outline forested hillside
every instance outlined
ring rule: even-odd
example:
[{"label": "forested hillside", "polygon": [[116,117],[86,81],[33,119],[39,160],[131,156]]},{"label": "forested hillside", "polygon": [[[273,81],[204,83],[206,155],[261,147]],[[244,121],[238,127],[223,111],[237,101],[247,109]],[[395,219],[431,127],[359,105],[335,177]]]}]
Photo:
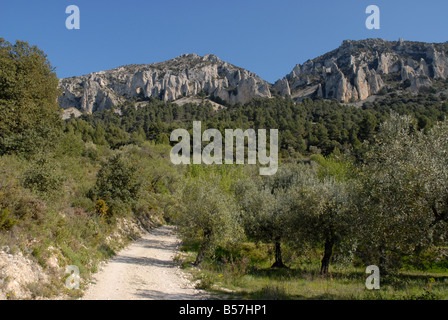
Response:
[{"label": "forested hillside", "polygon": [[67,130],[73,130],[82,136],[84,141],[92,141],[97,144],[107,144],[113,148],[127,144],[145,140],[168,144],[171,132],[177,128],[192,129],[192,121],[202,121],[203,128],[216,128],[222,131],[227,128],[256,129],[278,129],[280,137],[280,148],[284,157],[317,153],[328,155],[335,150],[357,152],[365,140],[370,141],[381,125],[393,112],[414,117],[418,124],[418,129],[426,130],[439,121],[443,121],[448,112],[448,103],[445,97],[427,93],[418,95],[392,95],[376,103],[366,103],[360,108],[339,103],[335,101],[306,99],[304,102],[296,103],[292,99],[279,97],[254,99],[246,104],[229,105],[228,107],[216,110],[208,103],[179,105],[164,102],[151,98],[145,103],[137,107],[131,102],[113,110],[107,110],[89,115],[83,115],[79,118],[67,120]]}]

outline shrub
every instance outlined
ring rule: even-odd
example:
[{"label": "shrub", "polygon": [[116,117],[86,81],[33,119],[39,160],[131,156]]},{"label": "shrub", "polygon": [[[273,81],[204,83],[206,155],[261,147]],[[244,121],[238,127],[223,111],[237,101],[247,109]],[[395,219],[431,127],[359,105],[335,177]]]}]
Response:
[{"label": "shrub", "polygon": [[57,147],[57,151],[56,151],[58,155],[62,155],[74,157],[80,156],[83,152],[84,147],[84,143],[81,137],[80,136],[75,134],[71,131],[70,131],[63,134]]},{"label": "shrub", "polygon": [[234,258],[232,255],[229,260],[228,258],[224,257],[225,268],[225,272],[229,274],[234,278],[239,277],[241,277],[247,274],[248,268],[250,263],[250,259],[249,258],[244,256],[239,258]]},{"label": "shrub", "polygon": [[196,289],[203,290],[209,290],[213,287],[214,279],[212,275],[210,274],[203,274],[195,286]]},{"label": "shrub", "polygon": [[96,213],[102,217],[106,217],[106,216],[108,212],[108,207],[105,201],[101,199],[98,199],[96,203],[95,209]]},{"label": "shrub", "polygon": [[39,200],[32,198],[29,196],[20,196],[16,201],[13,212],[18,219],[22,220],[28,218],[35,220],[40,220],[44,217],[47,210],[47,207],[45,203]]},{"label": "shrub", "polygon": [[97,175],[97,180],[95,186],[90,192],[93,199],[102,199],[109,204],[110,209],[114,212],[118,208],[124,205],[130,206],[138,200],[138,196],[141,184],[137,175],[137,170],[135,166],[121,156],[120,154],[114,156],[104,163],[103,164]]},{"label": "shrub", "polygon": [[85,144],[84,149],[82,155],[92,160],[93,161],[97,161],[99,157],[99,152],[96,146],[96,145],[91,142]]},{"label": "shrub", "polygon": [[4,209],[0,210],[0,230],[10,230],[16,223],[17,225],[18,220],[11,216],[11,211],[8,209]]},{"label": "shrub", "polygon": [[383,96],[387,94],[387,87],[382,87],[378,92],[377,94]]},{"label": "shrub", "polygon": [[24,177],[24,187],[34,191],[38,191],[44,193],[55,191],[59,190],[61,188],[63,181],[59,166],[55,163],[42,156],[36,160],[30,168],[25,172]]}]

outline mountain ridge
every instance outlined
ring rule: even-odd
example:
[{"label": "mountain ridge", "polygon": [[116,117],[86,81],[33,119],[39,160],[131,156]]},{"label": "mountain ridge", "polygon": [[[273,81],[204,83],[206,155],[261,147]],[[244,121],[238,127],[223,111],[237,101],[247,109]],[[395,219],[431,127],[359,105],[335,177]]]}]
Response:
[{"label": "mountain ridge", "polygon": [[448,76],[448,43],[430,43],[404,40],[390,41],[379,39],[344,40],[339,47],[318,57],[296,65],[289,74],[272,84],[266,81],[254,73],[221,60],[214,54],[199,55],[192,53],[184,54],[172,59],[151,64],[136,64],[126,65],[105,71],[94,72],[83,76],[60,79],[60,86],[64,92],[59,102],[63,109],[77,110],[81,112],[91,113],[117,106],[130,99],[142,99],[153,97],[166,101],[174,101],[187,97],[210,97],[225,104],[245,103],[256,97],[270,98],[274,95],[288,96],[298,101],[307,98],[335,99],[344,103],[363,101],[375,95],[393,91],[408,91],[415,93],[424,90],[429,90],[436,84],[440,87],[446,88]]},{"label": "mountain ridge", "polygon": [[164,101],[172,101],[186,96],[211,95],[228,103],[247,102],[256,97],[271,97],[269,83],[250,71],[235,66],[221,60],[214,55],[209,54],[202,57],[195,54],[184,54],[173,59],[148,65],[128,65],[109,70],[92,73],[84,76],[61,79],[60,86],[64,91],[60,101],[62,109],[75,108],[83,112],[91,113],[98,110],[104,110],[111,106],[116,106],[131,98],[140,98],[157,97]]},{"label": "mountain ridge", "polygon": [[391,41],[380,39],[366,39],[357,41],[345,40],[340,47],[316,58],[295,66],[291,73],[276,82],[274,86],[281,95],[290,95],[294,98],[315,97],[327,99],[336,99],[343,102],[356,101],[362,101],[375,94],[379,93],[383,88],[390,89],[400,89],[398,85],[410,80],[404,86],[412,92],[416,92],[423,88],[430,88],[435,80],[446,80],[448,76],[448,43],[429,43],[403,40]]}]

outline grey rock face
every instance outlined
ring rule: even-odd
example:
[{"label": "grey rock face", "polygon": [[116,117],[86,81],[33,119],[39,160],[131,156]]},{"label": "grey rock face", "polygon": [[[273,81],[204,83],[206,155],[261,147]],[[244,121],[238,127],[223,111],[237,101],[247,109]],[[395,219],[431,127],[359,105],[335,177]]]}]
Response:
[{"label": "grey rock face", "polygon": [[399,82],[410,81],[409,90],[415,92],[424,87],[430,87],[435,80],[444,80],[448,78],[448,43],[437,44],[403,41],[387,41],[379,39],[370,39],[358,41],[345,40],[339,48],[313,60],[309,60],[302,65],[298,65],[284,78],[277,82],[274,88],[279,92],[285,93],[290,91],[293,98],[300,99],[307,97],[321,97],[327,99],[335,99],[345,102],[352,100],[364,100],[370,96],[378,93],[381,89],[392,81]]},{"label": "grey rock face", "polygon": [[270,84],[253,73],[222,61],[214,55],[206,55],[202,57],[195,54],[185,54],[169,61],[148,65],[130,65],[117,68],[112,70],[93,73],[88,75],[63,79],[59,82],[63,92],[60,102],[62,108],[76,108],[83,112],[91,113],[116,106],[130,98],[139,97],[145,98],[152,97],[159,98],[164,101],[172,101],[187,96],[193,96],[203,93],[217,97],[232,104],[240,102],[245,103],[256,97],[271,97]]},{"label": "grey rock face", "polygon": [[284,79],[280,79],[274,84],[273,88],[282,96],[290,96],[291,94],[289,83],[287,79],[283,78]]},{"label": "grey rock face", "polygon": [[361,101],[380,92],[384,87],[392,89],[398,85],[405,84],[404,88],[413,92],[432,86],[434,82],[448,79],[448,42],[439,44],[404,41],[387,41],[379,39],[368,39],[359,41],[345,40],[339,48],[317,58],[295,66],[292,72],[272,85],[253,73],[225,62],[210,54],[202,57],[195,54],[185,54],[169,61],[147,65],[129,65],[106,71],[102,71],[79,77],[66,78],[59,81],[64,94],[60,99],[60,106],[65,109],[75,108],[82,112],[92,113],[119,105],[128,99],[138,97],[143,98],[154,97],[166,101],[173,101],[186,97],[190,98],[208,96],[213,96],[232,104],[240,102],[245,103],[256,97],[271,97],[271,88],[281,96],[290,96],[298,101],[306,97],[319,97],[325,99],[336,99],[344,102]]}]

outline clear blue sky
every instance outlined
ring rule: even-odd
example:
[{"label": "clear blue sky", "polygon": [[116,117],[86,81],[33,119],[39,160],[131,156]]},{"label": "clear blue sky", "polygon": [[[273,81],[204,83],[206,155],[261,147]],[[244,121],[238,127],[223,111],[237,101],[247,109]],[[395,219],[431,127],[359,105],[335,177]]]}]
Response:
[{"label": "clear blue sky", "polygon": [[[358,40],[368,38],[382,38],[388,40],[396,40],[400,37],[409,40],[432,42],[448,42],[448,0],[413,1],[409,0],[331,0],[312,1],[292,0],[147,0],[74,0],[12,1],[0,0],[0,36],[11,42],[17,39],[28,41],[45,51],[60,78],[91,73],[133,63],[140,64],[165,61],[184,53],[215,54],[223,60],[256,73],[268,81],[273,82],[289,73],[295,65],[316,57],[337,47],[346,39]],[[371,4],[378,5],[381,10],[381,30],[369,30],[365,27],[366,7]],[[67,30],[65,26],[66,15],[65,8],[72,4],[78,5],[81,15],[81,30]]]}]

